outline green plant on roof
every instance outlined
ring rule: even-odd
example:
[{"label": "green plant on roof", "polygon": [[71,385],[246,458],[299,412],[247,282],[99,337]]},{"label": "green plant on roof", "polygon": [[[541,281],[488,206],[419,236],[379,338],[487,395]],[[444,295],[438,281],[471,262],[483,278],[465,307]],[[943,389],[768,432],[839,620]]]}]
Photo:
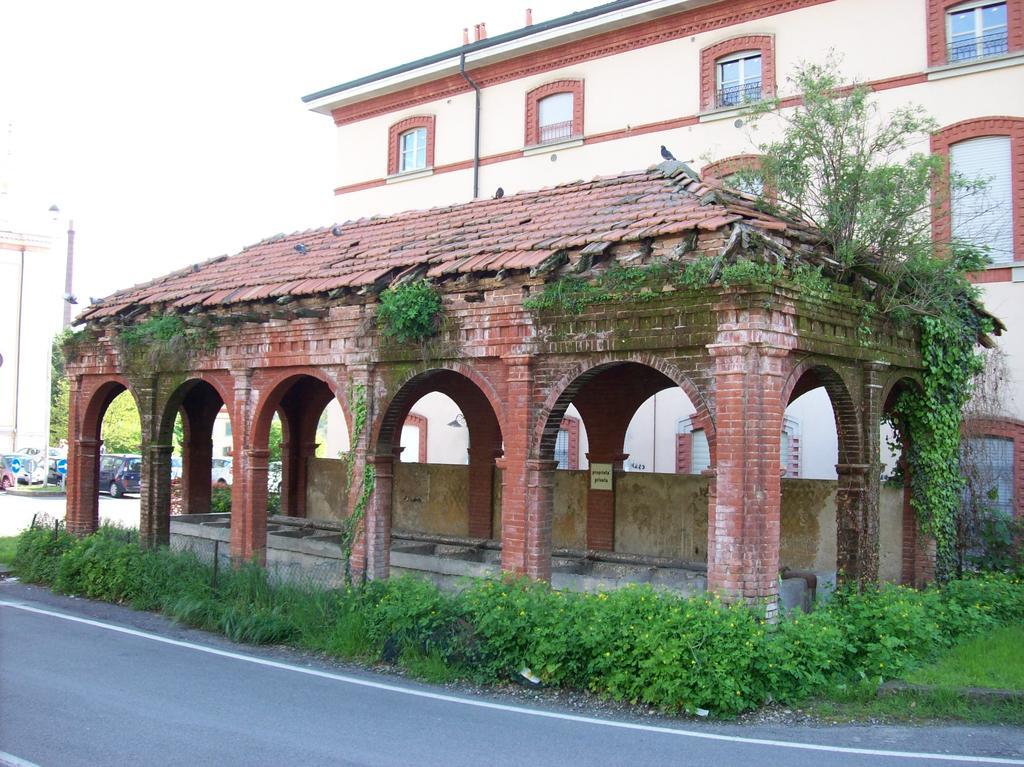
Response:
[{"label": "green plant on roof", "polygon": [[150,367],[160,369],[185,368],[196,352],[204,351],[208,352],[216,349],[216,337],[212,330],[205,328],[187,326],[181,317],[174,315],[155,314],[140,322],[122,327],[119,331],[118,338],[123,351],[130,361],[144,360]]},{"label": "green plant on roof", "polygon": [[382,292],[377,313],[377,324],[384,335],[404,344],[422,342],[435,335],[439,331],[442,308],[442,302],[440,294],[434,286],[425,280],[416,280],[389,288]]}]

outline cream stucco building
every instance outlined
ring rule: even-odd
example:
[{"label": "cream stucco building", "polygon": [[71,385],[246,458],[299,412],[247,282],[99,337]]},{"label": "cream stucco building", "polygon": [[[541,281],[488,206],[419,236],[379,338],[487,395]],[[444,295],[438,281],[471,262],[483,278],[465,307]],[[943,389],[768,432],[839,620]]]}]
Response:
[{"label": "cream stucco building", "polygon": [[[797,97],[788,79],[801,62],[819,62],[834,54],[845,77],[869,85],[884,112],[909,103],[920,105],[936,120],[940,130],[918,148],[947,154],[955,171],[990,179],[990,212],[975,232],[961,209],[935,222],[991,246],[992,267],[976,277],[990,309],[1010,328],[1001,340],[1011,372],[1001,413],[984,435],[1001,445],[1005,490],[1019,511],[1024,490],[1024,355],[1024,0],[619,0],[560,18],[532,23],[508,33],[467,41],[466,45],[319,91],[303,98],[311,109],[333,119],[337,127],[336,194],[338,220],[440,206],[649,166],[661,160],[661,145],[705,174],[726,177],[747,161],[780,124],[768,120],[753,134],[742,113],[743,103],[777,95],[791,106]],[[663,392],[640,408],[626,437],[627,469],[650,471],[698,471],[701,467],[701,436],[688,424],[693,408],[681,392]],[[811,478],[835,478],[836,440],[828,397],[819,388],[790,403],[782,448],[790,474]],[[451,408],[439,401],[415,407],[425,424],[408,423],[403,459],[465,462],[464,443],[433,436],[454,434]],[[571,416],[564,425],[563,466],[586,467],[586,435],[575,434]],[[420,452],[417,428],[431,435]]]}]

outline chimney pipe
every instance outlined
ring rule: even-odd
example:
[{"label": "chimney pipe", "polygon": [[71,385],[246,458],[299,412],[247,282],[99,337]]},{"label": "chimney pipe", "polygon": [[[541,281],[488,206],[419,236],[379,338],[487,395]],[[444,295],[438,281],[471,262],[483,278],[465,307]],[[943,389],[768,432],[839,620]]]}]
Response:
[{"label": "chimney pipe", "polygon": [[463,28],[463,43],[462,43],[464,46],[469,44],[469,37],[468,28]]},{"label": "chimney pipe", "polygon": [[525,13],[525,26],[532,26],[533,23],[532,10],[531,8],[526,8]]},{"label": "chimney pipe", "polygon": [[474,42],[480,41],[480,23],[474,25]]},{"label": "chimney pipe", "polygon": [[481,35],[481,39],[486,39],[487,37],[486,24],[487,23],[483,22],[480,25]]}]

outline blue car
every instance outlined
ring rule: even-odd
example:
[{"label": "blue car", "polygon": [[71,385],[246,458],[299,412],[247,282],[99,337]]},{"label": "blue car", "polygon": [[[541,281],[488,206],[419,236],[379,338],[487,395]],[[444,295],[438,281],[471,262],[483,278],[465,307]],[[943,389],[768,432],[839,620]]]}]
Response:
[{"label": "blue car", "polygon": [[106,491],[114,498],[119,498],[128,493],[139,493],[141,489],[141,463],[142,459],[140,455],[107,454],[100,457],[99,488],[100,493]]}]

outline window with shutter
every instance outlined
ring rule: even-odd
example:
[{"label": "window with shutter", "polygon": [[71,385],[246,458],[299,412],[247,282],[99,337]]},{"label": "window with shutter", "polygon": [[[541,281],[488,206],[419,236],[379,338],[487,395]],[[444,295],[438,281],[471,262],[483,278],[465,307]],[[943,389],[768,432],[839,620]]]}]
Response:
[{"label": "window with shutter", "polygon": [[953,174],[966,180],[985,182],[983,187],[970,193],[955,192],[951,201],[952,233],[954,238],[986,249],[992,264],[1009,263],[1013,261],[1013,219],[1011,173],[1011,141],[1009,136],[984,136],[953,144],[950,149],[950,167]]}]

